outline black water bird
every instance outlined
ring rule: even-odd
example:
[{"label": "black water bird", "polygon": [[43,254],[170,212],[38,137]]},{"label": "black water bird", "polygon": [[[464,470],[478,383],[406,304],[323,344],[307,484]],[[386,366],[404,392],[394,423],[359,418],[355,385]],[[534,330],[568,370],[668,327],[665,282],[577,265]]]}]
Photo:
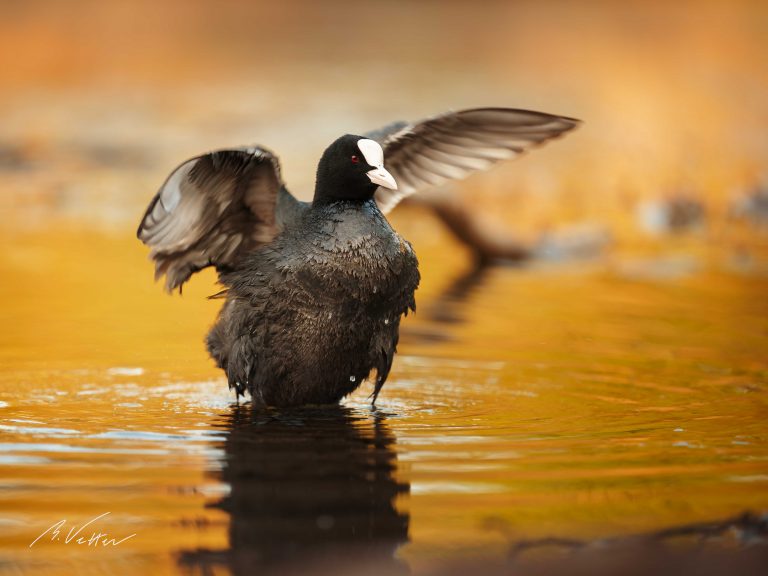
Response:
[{"label": "black water bird", "polygon": [[397,343],[401,316],[415,309],[414,293],[419,283],[418,263],[411,246],[392,229],[384,215],[405,196],[487,168],[577,127],[578,120],[536,112],[501,108],[481,108],[449,113],[414,123],[399,122],[362,136],[344,135],[327,147],[318,164],[314,199],[310,204],[296,200],[283,184],[276,155],[258,146],[218,150],[190,159],[174,170],[151,202],[138,229],[138,238],[150,247],[157,279],[165,274],[168,291],[178,288],[196,271],[214,265],[225,289],[217,295],[226,301],[207,339],[207,348],[239,396],[248,391],[256,404],[281,406],[334,403],[353,391],[375,370],[374,403],[389,373]]}]

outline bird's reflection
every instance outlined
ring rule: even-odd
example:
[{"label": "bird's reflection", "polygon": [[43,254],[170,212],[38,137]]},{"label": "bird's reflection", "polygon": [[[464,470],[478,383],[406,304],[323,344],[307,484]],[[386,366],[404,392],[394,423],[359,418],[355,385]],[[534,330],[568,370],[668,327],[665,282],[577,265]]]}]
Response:
[{"label": "bird's reflection", "polygon": [[218,565],[228,564],[233,574],[322,574],[352,571],[356,573],[401,574],[409,572],[404,563],[394,557],[397,548],[408,540],[409,516],[397,510],[395,500],[398,495],[409,491],[409,485],[395,478],[397,456],[394,450],[395,439],[381,414],[358,412],[345,407],[310,407],[285,411],[266,411],[245,405],[236,408],[226,422],[228,433],[225,443],[225,463],[219,475],[231,488],[230,494],[214,504],[230,515],[229,550],[223,552],[199,551],[182,554],[182,563],[208,573]]}]

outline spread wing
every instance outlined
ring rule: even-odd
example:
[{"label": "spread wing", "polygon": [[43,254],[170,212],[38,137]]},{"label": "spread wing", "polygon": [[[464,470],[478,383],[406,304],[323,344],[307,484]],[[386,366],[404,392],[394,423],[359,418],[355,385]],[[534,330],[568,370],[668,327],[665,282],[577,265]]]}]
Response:
[{"label": "spread wing", "polygon": [[402,198],[447,181],[465,178],[474,172],[487,169],[499,162],[517,157],[528,149],[538,146],[571,130],[581,123],[576,119],[523,110],[503,108],[479,108],[447,113],[415,123],[398,122],[365,135],[379,142],[384,150],[385,167],[394,176],[399,190],[391,190],[380,187],[374,195],[382,212],[389,212]]},{"label": "spread wing", "polygon": [[226,270],[244,254],[271,241],[280,228],[280,212],[292,212],[292,204],[298,203],[283,186],[278,161],[270,151],[259,147],[216,150],[194,158],[183,163],[173,171],[150,203],[136,234],[140,240],[151,248],[150,257],[155,261],[155,278],[166,276],[165,286],[168,291],[178,288],[195,272],[208,266],[214,266],[219,270]]}]

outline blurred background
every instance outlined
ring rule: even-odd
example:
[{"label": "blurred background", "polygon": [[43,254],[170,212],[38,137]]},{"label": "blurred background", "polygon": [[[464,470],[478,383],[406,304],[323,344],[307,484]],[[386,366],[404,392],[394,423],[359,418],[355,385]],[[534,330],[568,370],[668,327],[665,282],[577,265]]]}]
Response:
[{"label": "blurred background", "polygon": [[506,106],[532,109],[582,118],[585,126],[560,144],[471,181],[472,202],[518,227],[534,230],[558,221],[597,220],[607,223],[619,239],[633,237],[639,224],[631,218],[642,202],[681,197],[703,204],[712,227],[719,229],[740,196],[753,190],[766,176],[766,32],[768,12],[763,2],[624,2],[486,2],[474,7],[462,2],[241,2],[133,1],[17,2],[4,0],[0,38],[2,128],[0,133],[3,203],[12,212],[13,228],[27,229],[80,218],[83,226],[109,228],[134,222],[154,190],[173,166],[190,156],[217,146],[259,142],[279,152],[288,183],[298,196],[311,197],[315,161],[326,144],[340,133],[365,131],[398,119],[414,120],[451,109],[478,106]]},{"label": "blurred background", "polygon": [[[235,547],[224,493],[239,485],[229,462],[250,445],[219,373],[207,358],[201,340],[217,311],[215,275],[209,270],[194,277],[181,298],[164,295],[135,231],[146,205],[175,165],[192,156],[217,147],[259,143],[279,154],[288,188],[299,198],[310,199],[318,156],[336,136],[468,107],[506,106],[581,118],[581,128],[529,155],[440,191],[485,230],[529,248],[528,265],[475,270],[471,254],[427,207],[412,203],[397,208],[389,219],[418,252],[423,276],[417,317],[405,321],[399,358],[383,394],[385,423],[370,420],[363,395],[347,402],[352,413],[333,421],[350,438],[386,450],[383,501],[397,530],[391,545],[414,572],[427,573],[452,554],[465,560],[503,554],[519,538],[622,536],[766,509],[768,382],[768,3],[757,0],[701,1],[369,1],[0,0],[0,322],[0,434],[5,447],[1,559],[20,569],[53,570],[46,561],[101,566],[52,546],[44,561],[27,550],[28,541],[57,518],[110,510],[141,534],[162,537],[164,545],[137,538],[131,550],[102,559],[104,570],[175,572],[180,549],[191,567],[227,566],[221,555],[198,553]],[[53,499],[46,473],[55,473],[60,491]]]}]

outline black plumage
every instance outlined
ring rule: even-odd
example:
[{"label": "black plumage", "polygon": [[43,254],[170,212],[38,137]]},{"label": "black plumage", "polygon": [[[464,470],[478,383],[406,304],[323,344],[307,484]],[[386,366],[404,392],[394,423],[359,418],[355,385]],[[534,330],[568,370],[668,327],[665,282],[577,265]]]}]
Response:
[{"label": "black plumage", "polygon": [[487,167],[570,130],[579,123],[573,119],[520,110],[489,108],[450,113],[413,124],[397,123],[364,136],[344,135],[327,148],[318,165],[314,202],[299,202],[285,189],[275,155],[261,147],[222,150],[196,157],[177,167],[149,205],[138,231],[139,238],[151,247],[158,277],[166,275],[166,289],[180,288],[193,272],[210,265],[217,267],[224,290],[216,296],[227,299],[207,339],[208,350],[239,395],[248,391],[256,403],[279,406],[336,402],[356,389],[375,369],[374,402],[389,373],[396,348],[401,316],[415,309],[414,293],[419,283],[418,263],[411,246],[392,229],[384,215],[404,196]]}]

